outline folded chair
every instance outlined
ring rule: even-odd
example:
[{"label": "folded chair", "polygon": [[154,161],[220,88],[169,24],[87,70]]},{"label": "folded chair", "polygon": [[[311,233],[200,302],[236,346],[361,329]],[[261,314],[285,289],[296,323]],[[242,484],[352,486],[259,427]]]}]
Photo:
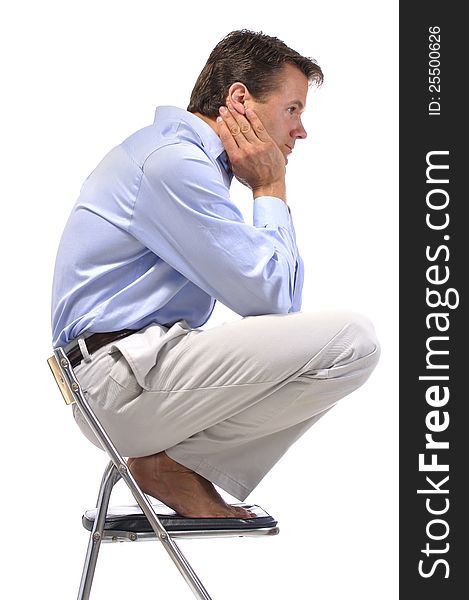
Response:
[{"label": "folded chair", "polygon": [[[248,519],[224,518],[184,518],[162,504],[153,504],[142,491],[130,472],[124,459],[117,450],[107,433],[91,408],[82,390],[67,356],[62,348],[56,348],[48,363],[61,392],[66,404],[76,404],[110,458],[110,463],[106,466],[99,491],[96,508],[85,512],[82,519],[84,527],[90,531],[90,536],[77,600],[88,600],[91,588],[101,542],[116,541],[136,541],[152,539],[160,541],[196,597],[201,600],[211,600],[210,596],[176,543],[175,538],[186,538],[276,535],[279,531],[276,520],[257,505],[238,504],[253,511],[256,517]],[[109,501],[114,486],[121,477],[127,485],[136,501],[135,505],[129,506],[109,507]]]}]

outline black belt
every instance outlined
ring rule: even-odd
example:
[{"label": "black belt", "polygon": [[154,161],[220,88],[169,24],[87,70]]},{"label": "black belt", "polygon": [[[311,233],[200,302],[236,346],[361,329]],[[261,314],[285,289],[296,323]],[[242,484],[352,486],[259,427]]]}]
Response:
[{"label": "black belt", "polygon": [[[136,330],[125,329],[123,330],[114,332],[96,333],[90,335],[89,337],[85,338],[85,343],[89,353],[91,355],[105,345],[117,340],[128,336],[136,332]],[[75,367],[84,359],[78,343],[70,349],[66,354],[73,369]]]}]

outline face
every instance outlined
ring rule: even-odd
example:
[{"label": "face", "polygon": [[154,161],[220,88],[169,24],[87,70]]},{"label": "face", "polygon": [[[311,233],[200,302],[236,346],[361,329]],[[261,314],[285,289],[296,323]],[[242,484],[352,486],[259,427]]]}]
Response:
[{"label": "face", "polygon": [[279,77],[279,84],[275,90],[268,95],[265,101],[261,102],[255,100],[251,97],[247,97],[244,104],[246,108],[252,108],[260,118],[269,134],[277,144],[284,156],[286,161],[288,156],[292,152],[297,139],[305,139],[307,134],[301,122],[301,116],[305,108],[308,89],[308,81],[306,77],[299,69],[287,63],[283,68],[283,72]]}]

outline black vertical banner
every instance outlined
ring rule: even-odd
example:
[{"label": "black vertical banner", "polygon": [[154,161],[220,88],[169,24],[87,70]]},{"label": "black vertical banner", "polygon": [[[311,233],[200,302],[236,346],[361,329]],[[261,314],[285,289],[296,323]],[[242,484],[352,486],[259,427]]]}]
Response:
[{"label": "black vertical banner", "polygon": [[469,201],[466,181],[469,177],[468,100],[469,62],[467,21],[462,14],[463,3],[429,1],[419,4],[401,3],[400,14],[400,335],[400,520],[400,597],[449,600],[467,597],[469,585],[469,491],[469,421],[468,416],[469,346],[464,343],[469,331],[467,304],[467,281],[469,273]]}]

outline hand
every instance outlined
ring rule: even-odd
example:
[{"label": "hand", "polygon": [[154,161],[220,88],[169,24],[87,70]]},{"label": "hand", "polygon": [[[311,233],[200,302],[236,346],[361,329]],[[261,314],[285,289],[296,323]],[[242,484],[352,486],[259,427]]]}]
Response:
[{"label": "hand", "polygon": [[244,116],[237,112],[229,102],[227,107],[220,107],[220,116],[217,120],[219,135],[230,160],[233,172],[237,179],[252,190],[254,198],[264,195],[272,195],[286,201],[285,172],[285,158],[277,145],[269,135],[256,113],[251,109],[247,109]]}]

